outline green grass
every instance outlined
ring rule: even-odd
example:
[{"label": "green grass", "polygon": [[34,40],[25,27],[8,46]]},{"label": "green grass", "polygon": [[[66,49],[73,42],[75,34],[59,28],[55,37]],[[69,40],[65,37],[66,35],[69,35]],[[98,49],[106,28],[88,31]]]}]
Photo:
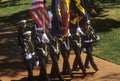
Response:
[{"label": "green grass", "polygon": [[112,31],[104,33],[99,33],[99,35],[101,39],[94,48],[94,52],[93,50],[94,55],[101,58],[109,61],[117,64],[120,64],[120,31],[119,33],[120,29],[120,28],[113,28],[111,29]]},{"label": "green grass", "polygon": [[120,11],[120,5],[114,4],[114,7],[113,4],[106,4],[102,6],[107,9],[106,15],[107,14],[106,16],[102,17],[100,17],[96,18],[102,20],[98,22],[97,21],[96,27],[97,25],[96,29],[98,29],[97,32],[98,30],[98,35],[99,35],[101,39],[94,48],[93,53],[96,56],[109,61],[117,64],[120,65],[120,17],[119,13],[120,15],[119,9]]},{"label": "green grass", "polygon": [[[24,10],[30,9],[32,0],[18,0],[20,1],[16,0],[6,0],[4,3],[0,4],[0,16],[9,16],[15,13],[17,13]],[[47,0],[47,4],[49,5],[51,1],[52,0]]]},{"label": "green grass", "polygon": [[[30,20],[31,18],[29,12],[29,10],[31,7],[32,0],[6,0],[0,4],[0,21],[7,22],[5,23],[11,24],[15,23],[23,19]],[[51,1],[51,0],[48,0],[47,3],[49,6]]]},{"label": "green grass", "polygon": [[[3,16],[1,17],[5,16],[9,16],[15,13],[17,13],[21,11],[29,9],[31,5],[31,0],[21,0],[19,1],[15,0],[17,1],[14,0],[12,1],[7,1],[2,4],[0,4],[0,17]],[[15,2],[14,3],[14,1],[15,1]]]}]

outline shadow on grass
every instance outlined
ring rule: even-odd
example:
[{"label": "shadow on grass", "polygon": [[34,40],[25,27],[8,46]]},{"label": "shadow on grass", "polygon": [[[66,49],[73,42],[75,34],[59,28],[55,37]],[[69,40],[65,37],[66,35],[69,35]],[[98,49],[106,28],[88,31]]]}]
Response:
[{"label": "shadow on grass", "polygon": [[19,4],[21,3],[20,0],[8,0],[0,3],[0,8],[9,7],[7,6],[11,7],[9,6],[14,6],[27,5],[32,3],[27,3]]},{"label": "shadow on grass", "polygon": [[10,16],[8,16],[0,17],[0,21],[1,21],[10,25],[17,25],[20,20],[26,19],[27,20],[31,18],[29,14],[29,10],[24,10],[26,11],[23,11],[13,14]]},{"label": "shadow on grass", "polygon": [[96,32],[106,32],[111,31],[112,28],[119,28],[120,26],[120,21],[117,21],[112,19],[106,18],[108,19],[93,19],[92,21],[92,25],[94,28]]},{"label": "shadow on grass", "polygon": [[120,2],[120,0],[98,0],[99,2],[104,4],[105,3],[116,3]]}]

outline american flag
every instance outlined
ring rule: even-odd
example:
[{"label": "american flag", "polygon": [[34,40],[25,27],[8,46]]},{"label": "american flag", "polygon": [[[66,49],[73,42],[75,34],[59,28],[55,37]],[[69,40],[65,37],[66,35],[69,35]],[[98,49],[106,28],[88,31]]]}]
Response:
[{"label": "american flag", "polygon": [[39,27],[45,27],[43,26],[48,27],[49,27],[50,19],[48,15],[47,8],[47,7],[43,0],[33,0],[32,3],[31,9],[30,10],[30,14],[31,16],[34,20],[38,26]]}]

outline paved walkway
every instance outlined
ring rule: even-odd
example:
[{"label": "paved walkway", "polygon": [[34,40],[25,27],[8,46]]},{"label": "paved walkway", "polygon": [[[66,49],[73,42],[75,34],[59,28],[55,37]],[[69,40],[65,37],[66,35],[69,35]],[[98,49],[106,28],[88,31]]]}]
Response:
[{"label": "paved walkway", "polygon": [[[17,36],[16,29],[14,26],[5,25],[4,23],[0,23],[0,80],[3,81],[26,81],[27,76],[27,72],[26,71],[23,62],[22,64],[22,59],[20,55],[20,51],[17,47],[17,43],[16,36]],[[90,66],[90,69],[87,69],[87,75],[83,78],[80,70],[78,73],[74,73],[74,78],[70,81],[120,81],[120,66],[106,61],[99,58],[94,57],[94,59],[99,69],[100,70],[95,73],[95,72]],[[36,79],[37,77],[39,74],[39,73],[37,66],[35,70],[34,71],[34,75]],[[70,61],[71,65],[72,65],[74,58],[74,54],[71,54],[70,57]],[[51,61],[49,61],[49,64],[47,66],[48,74],[50,71],[51,65]],[[61,70],[62,63],[62,59],[60,56],[59,62],[60,70]],[[82,54],[83,62],[85,58],[85,56],[86,54]],[[68,81],[70,80],[69,77],[68,78],[64,78]]]}]

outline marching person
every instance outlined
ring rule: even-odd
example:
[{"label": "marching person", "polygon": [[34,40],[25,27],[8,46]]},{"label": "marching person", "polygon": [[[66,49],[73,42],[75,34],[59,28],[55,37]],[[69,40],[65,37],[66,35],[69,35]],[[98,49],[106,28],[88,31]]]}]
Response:
[{"label": "marching person", "polygon": [[[46,63],[47,65],[48,54],[47,49],[48,51],[47,45],[45,41],[46,40],[48,41],[50,40],[46,39],[47,38],[45,37],[43,38],[44,33],[43,28],[37,28],[36,41],[35,45],[36,43],[36,53],[38,57],[38,59],[40,62],[40,72],[38,81],[50,81],[50,79],[48,75],[47,74]],[[45,40],[44,40],[44,39],[45,39]]]},{"label": "marching person", "polygon": [[23,20],[19,21],[19,25],[18,29],[19,27],[18,32],[18,46],[19,48],[23,48],[23,41],[24,37],[23,33],[27,31],[28,29],[27,25],[26,24],[27,21],[26,20]]},{"label": "marching person", "polygon": [[63,62],[62,73],[63,75],[66,74],[64,75],[68,74],[72,77],[70,78],[73,78],[72,70],[71,69],[69,61],[70,47],[70,35],[71,37],[70,32],[67,33],[69,34],[63,35],[65,36],[61,38],[60,43],[60,48],[61,54],[63,58]]},{"label": "marching person", "polygon": [[58,62],[60,54],[59,42],[58,37],[54,36],[51,35],[50,38],[51,41],[49,46],[50,50],[50,56],[52,60],[53,64],[52,62],[52,66],[50,74],[51,77],[58,77],[59,79],[59,81],[64,81],[62,74],[60,72]]},{"label": "marching person", "polygon": [[79,71],[79,69],[81,69],[84,75],[85,73],[85,67],[84,69],[83,64],[81,56],[81,40],[79,36],[75,35],[72,37],[72,42],[71,40],[72,44],[72,48],[75,53],[75,58],[73,63],[73,67],[72,70],[75,71]]},{"label": "marching person", "polygon": [[28,80],[26,81],[34,81],[33,76],[33,71],[34,67],[36,64],[36,57],[35,53],[34,46],[31,40],[31,31],[27,31],[22,34],[24,35],[23,46],[24,50],[22,55],[24,60],[24,62],[26,66],[26,68],[28,72]]},{"label": "marching person", "polygon": [[[56,13],[52,14],[54,13],[50,11],[48,11],[48,14],[50,18],[50,22],[51,21],[48,28],[48,32],[47,35],[50,41],[49,46],[49,51],[51,59],[53,63],[52,62],[52,66],[50,74],[51,77],[58,77],[59,79],[59,81],[64,81],[62,74],[60,72],[58,62],[60,54],[59,43],[60,31],[58,34],[57,30],[58,32],[58,29],[56,29],[59,25],[60,27],[59,21],[60,20],[55,17],[59,14],[54,14]],[[56,3],[60,1],[57,0],[52,0],[52,4],[53,4],[55,5],[52,5],[52,8],[53,12],[56,7],[53,6],[58,6],[56,4]]]},{"label": "marching person", "polygon": [[70,18],[71,16],[70,29],[71,36],[70,43],[71,49],[73,50],[75,54],[75,58],[72,66],[72,70],[75,71],[79,71],[79,69],[81,69],[83,73],[84,75],[85,73],[85,68],[84,68],[81,56],[81,34],[83,33],[79,33],[77,32],[80,28],[79,24],[80,25],[84,24],[82,23],[83,21],[83,17],[79,14],[78,13],[74,14],[71,13],[71,14]]},{"label": "marching person", "polygon": [[88,67],[89,61],[91,65],[95,71],[98,71],[98,68],[95,62],[94,61],[93,57],[92,56],[92,45],[94,42],[99,40],[100,38],[95,34],[94,30],[90,25],[90,20],[87,20],[87,21],[84,26],[83,29],[83,31],[85,35],[83,35],[82,40],[83,45],[82,48],[86,49],[86,52],[87,54],[84,66],[86,68],[90,67],[89,66]]}]

